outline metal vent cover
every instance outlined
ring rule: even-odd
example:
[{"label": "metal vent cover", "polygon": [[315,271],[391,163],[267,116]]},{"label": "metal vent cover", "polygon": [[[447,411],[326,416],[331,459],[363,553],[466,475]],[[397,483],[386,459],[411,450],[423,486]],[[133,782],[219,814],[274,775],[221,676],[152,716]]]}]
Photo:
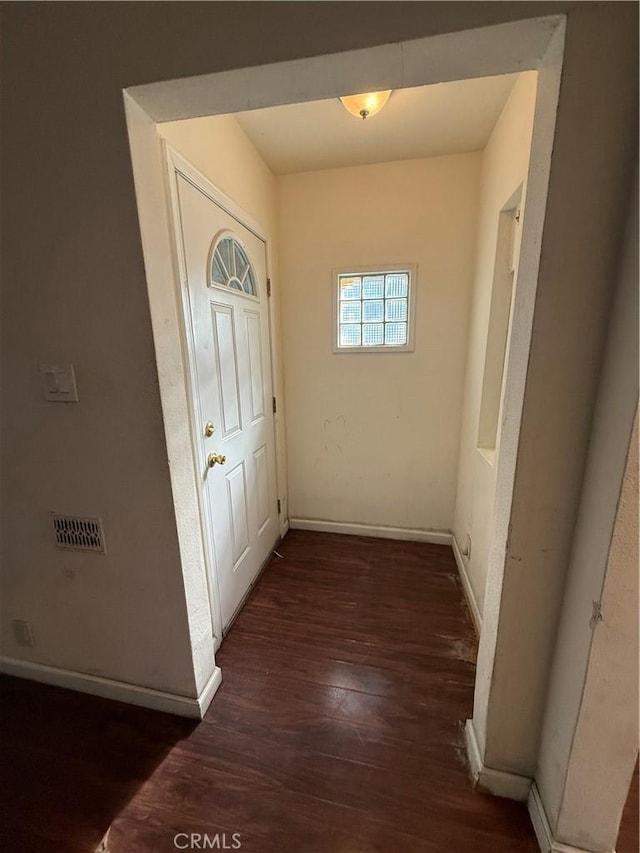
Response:
[{"label": "metal vent cover", "polygon": [[64,549],[88,551],[105,553],[105,545],[101,519],[96,517],[84,517],[64,515],[53,513],[51,515],[57,547]]}]

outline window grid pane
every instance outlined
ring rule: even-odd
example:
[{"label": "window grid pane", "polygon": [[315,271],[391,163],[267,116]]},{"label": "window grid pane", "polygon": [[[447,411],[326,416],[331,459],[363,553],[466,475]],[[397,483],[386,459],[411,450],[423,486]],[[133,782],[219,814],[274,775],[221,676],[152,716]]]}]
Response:
[{"label": "window grid pane", "polygon": [[361,299],[361,277],[343,277],[340,281],[340,300],[346,300]]},{"label": "window grid pane", "polygon": [[407,299],[387,299],[385,305],[385,320],[393,322],[403,321],[407,321]]},{"label": "window grid pane", "polygon": [[382,275],[378,275],[374,276],[363,276],[363,291],[362,295],[364,299],[379,299],[384,297],[384,283],[385,277]]},{"label": "window grid pane", "polygon": [[363,324],[362,341],[362,346],[382,346],[384,343],[384,326],[383,322],[378,324]]},{"label": "window grid pane", "polygon": [[361,323],[361,307],[362,303],[359,301],[346,301],[341,303],[340,310],[340,323]]},{"label": "window grid pane", "polygon": [[341,324],[340,329],[340,346],[346,347],[353,346],[361,346],[361,324]]},{"label": "window grid pane", "polygon": [[384,319],[384,304],[383,300],[366,300],[362,302],[363,312],[362,311],[363,318],[363,322],[382,322]]},{"label": "window grid pane", "polygon": [[392,272],[361,275],[339,275],[338,284],[339,347],[405,347],[408,342],[408,318],[409,274],[405,272]]},{"label": "window grid pane", "polygon": [[408,276],[405,272],[401,274],[390,274],[386,276],[385,285],[385,295],[387,298],[402,297],[406,297],[408,293]]},{"label": "window grid pane", "polygon": [[407,323],[387,323],[385,326],[385,344],[390,345],[404,345],[407,341]]}]

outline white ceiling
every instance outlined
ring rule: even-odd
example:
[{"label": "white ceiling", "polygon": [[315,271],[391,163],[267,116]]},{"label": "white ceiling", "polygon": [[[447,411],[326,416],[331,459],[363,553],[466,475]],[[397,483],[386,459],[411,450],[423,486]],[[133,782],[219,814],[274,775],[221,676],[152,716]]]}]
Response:
[{"label": "white ceiling", "polygon": [[348,114],[338,99],[302,103],[243,112],[235,114],[241,126],[274,174],[279,175],[290,173],[469,152],[483,149],[508,97],[517,75],[513,74],[451,82],[394,91],[388,103],[380,113],[363,121]]}]

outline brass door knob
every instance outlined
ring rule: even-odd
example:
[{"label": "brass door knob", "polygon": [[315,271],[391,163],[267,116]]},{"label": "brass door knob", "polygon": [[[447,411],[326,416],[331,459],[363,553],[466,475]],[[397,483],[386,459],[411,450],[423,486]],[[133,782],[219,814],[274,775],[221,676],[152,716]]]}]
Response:
[{"label": "brass door knob", "polygon": [[207,458],[207,463],[209,468],[213,468],[217,464],[224,465],[226,461],[226,456],[218,453],[210,453]]},{"label": "brass door knob", "polygon": [[204,430],[204,434],[206,437],[210,437],[214,434],[215,430],[215,428],[212,422],[208,421],[205,425]]}]

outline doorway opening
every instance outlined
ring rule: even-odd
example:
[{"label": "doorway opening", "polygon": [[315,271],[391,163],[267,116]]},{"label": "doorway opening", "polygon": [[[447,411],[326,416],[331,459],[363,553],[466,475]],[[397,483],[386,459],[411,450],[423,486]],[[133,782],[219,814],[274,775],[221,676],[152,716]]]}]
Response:
[{"label": "doorway opening", "polygon": [[[224,176],[237,169],[242,146],[255,147],[246,131],[268,109],[313,109],[318,102],[337,106],[336,97],[360,91],[391,89],[400,97],[413,88],[512,75],[511,88],[532,86],[527,168],[517,170],[507,197],[526,181],[515,297],[509,313],[507,356],[499,367],[501,430],[496,419],[496,450],[492,465],[489,521],[449,510],[425,524],[424,508],[417,499],[416,452],[411,446],[397,477],[385,476],[386,488],[399,490],[373,507],[369,480],[358,481],[345,463],[345,447],[351,442],[350,459],[379,477],[390,429],[382,423],[380,432],[349,420],[341,409],[359,394],[371,397],[371,390],[352,380],[325,418],[313,406],[332,379],[321,367],[309,381],[309,361],[316,355],[310,347],[303,359],[292,356],[296,342],[309,343],[308,326],[298,318],[308,308],[322,333],[319,355],[339,360],[338,372],[353,370],[365,360],[379,360],[360,377],[368,376],[379,389],[381,376],[401,393],[395,406],[379,398],[378,412],[407,408],[409,422],[416,411],[440,407],[450,411],[449,398],[458,396],[457,426],[449,430],[447,454],[463,446],[465,430],[462,409],[465,362],[473,345],[458,337],[456,357],[438,361],[438,333],[443,346],[452,339],[420,284],[439,272],[431,257],[418,262],[416,248],[406,257],[381,233],[376,240],[377,251],[366,256],[343,231],[342,256],[331,272],[350,272],[361,299],[331,301],[334,288],[307,290],[292,286],[283,317],[278,303],[284,279],[307,281],[313,265],[300,229],[314,229],[313,218],[304,220],[295,211],[319,209],[298,204],[303,179],[292,173],[275,195],[274,209],[264,203],[256,218],[263,223],[272,216],[286,222],[287,240],[269,241],[269,269],[279,269],[268,308],[273,399],[273,480],[280,511],[277,532],[283,536],[289,525],[451,543],[456,528],[462,532],[456,550],[464,586],[479,618],[485,596],[492,596],[491,611],[500,600],[500,583],[483,588],[490,560],[498,564],[504,556],[516,459],[562,57],[563,19],[552,17],[284,64],[136,87],[125,92],[125,98],[163,406],[180,541],[184,542],[183,565],[188,610],[198,613],[202,630],[202,577],[209,577],[211,633],[219,641],[224,628],[216,549],[206,529],[209,523],[202,485],[202,431],[208,422],[207,412],[194,410],[195,390],[188,311],[188,283],[181,274],[166,197],[166,158],[161,137],[172,143],[169,123],[206,116],[224,120],[211,152]],[[333,354],[334,325],[360,327],[360,335],[385,336],[386,309],[401,313],[387,322],[400,328],[403,296],[377,296],[375,275],[355,275],[362,265],[379,269],[416,267],[416,340],[431,341],[431,370],[445,374],[438,400],[420,401],[418,374],[412,376],[408,365],[417,352]],[[466,258],[466,295],[452,287],[446,312],[453,322],[464,325],[472,313],[469,294],[474,258],[471,235],[476,223],[479,166],[471,157],[455,180],[440,188],[441,208],[430,213],[434,232],[446,219],[448,231],[433,242],[457,263]],[[237,222],[249,220],[247,198],[267,176],[258,168],[243,168],[231,201],[239,207]],[[457,481],[444,487],[434,476],[420,495],[468,491],[471,508],[484,485],[479,476]],[[395,181],[417,185],[405,161],[386,180],[386,197],[393,198]],[[335,221],[358,195],[357,179],[341,203],[327,210]],[[484,578],[473,578],[471,537],[474,555],[484,555]],[[303,446],[315,429],[323,451],[314,457]],[[197,646],[205,668],[215,663],[201,635]],[[446,455],[438,442],[425,442],[423,448],[437,460]],[[320,169],[309,182],[325,189],[329,169]],[[470,423],[472,451],[478,453],[477,423]],[[458,389],[452,392],[447,372],[457,371]],[[227,192],[222,179],[212,182],[215,193]],[[348,167],[377,170],[388,162]],[[227,496],[242,494],[227,481]],[[240,534],[230,564],[240,555]],[[480,667],[491,668],[490,649]],[[225,134],[232,143],[221,158]],[[478,670],[479,683],[487,683],[487,672]],[[215,233],[203,241],[211,252]],[[191,412],[190,424],[185,424],[184,411]],[[498,207],[489,218],[496,226]],[[479,465],[475,456],[466,469]]]}]

